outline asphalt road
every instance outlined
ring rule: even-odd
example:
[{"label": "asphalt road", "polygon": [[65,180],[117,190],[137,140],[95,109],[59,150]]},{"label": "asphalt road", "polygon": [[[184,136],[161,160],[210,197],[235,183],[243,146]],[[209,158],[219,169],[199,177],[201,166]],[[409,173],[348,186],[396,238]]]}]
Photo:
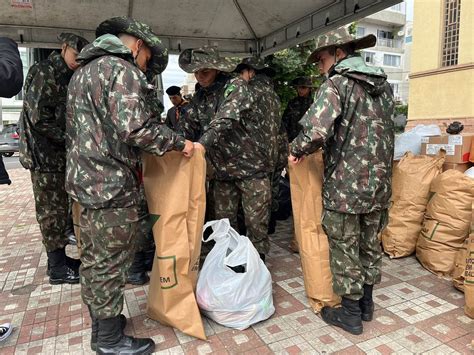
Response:
[{"label": "asphalt road", "polygon": [[19,168],[23,168],[19,161],[19,157],[18,152],[11,157],[4,157],[3,155],[3,161],[7,170],[15,169]]}]

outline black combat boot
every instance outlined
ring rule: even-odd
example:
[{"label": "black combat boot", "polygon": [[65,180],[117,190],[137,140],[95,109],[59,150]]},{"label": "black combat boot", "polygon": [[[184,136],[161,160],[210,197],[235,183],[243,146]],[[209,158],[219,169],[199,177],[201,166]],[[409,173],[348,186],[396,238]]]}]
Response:
[{"label": "black combat boot", "polygon": [[142,285],[146,284],[150,280],[146,270],[145,259],[144,252],[136,252],[134,256],[133,262],[128,272],[127,283],[135,285]]},{"label": "black combat boot", "polygon": [[[72,258],[66,255],[66,265],[73,270],[78,273],[79,273],[79,269],[81,264],[81,260]],[[47,275],[50,276],[50,271],[51,267],[50,266],[49,260],[48,258],[47,265]]]},{"label": "black combat boot", "polygon": [[274,212],[272,212],[270,216],[269,224],[268,227],[267,234],[271,235],[275,233],[276,229],[277,219],[276,221],[276,216]]},{"label": "black combat boot", "polygon": [[[99,322],[98,320],[93,314],[89,305],[88,307],[92,323],[91,326],[91,340],[90,345],[92,350],[95,351],[97,350],[97,343],[99,326]],[[120,316],[121,326],[122,332],[125,328],[127,323],[127,321],[126,317],[122,314]]]},{"label": "black combat boot", "polygon": [[359,300],[359,304],[361,311],[361,319],[364,321],[372,321],[373,317],[374,309],[374,304],[372,295],[373,291],[373,285],[364,284],[363,289],[364,289],[364,293],[363,297]]},{"label": "black combat boot", "polygon": [[123,334],[121,316],[105,319],[99,319],[98,322],[99,327],[97,341],[97,354],[152,354],[155,348],[155,342],[150,338],[134,338]]},{"label": "black combat boot", "polygon": [[155,255],[155,248],[154,246],[151,250],[145,251],[143,252],[144,256],[145,271],[152,271],[153,264]]},{"label": "black combat boot", "polygon": [[328,307],[323,307],[321,311],[321,315],[324,321],[329,324],[339,327],[352,334],[356,335],[360,335],[363,331],[363,327],[361,317],[361,311],[359,307],[359,300],[353,300],[343,297],[341,302],[342,306],[338,308]]},{"label": "black combat boot", "polygon": [[74,226],[72,216],[73,215],[69,214],[67,219],[65,232],[64,236],[68,239],[68,243],[71,245],[77,245],[77,239],[74,232]]},{"label": "black combat boot", "polygon": [[72,269],[67,265],[66,258],[65,249],[61,248],[56,250],[52,252],[47,252],[48,259],[49,265],[49,274],[50,278],[49,282],[54,285],[66,283],[71,284],[75,284],[79,283],[79,272]]}]

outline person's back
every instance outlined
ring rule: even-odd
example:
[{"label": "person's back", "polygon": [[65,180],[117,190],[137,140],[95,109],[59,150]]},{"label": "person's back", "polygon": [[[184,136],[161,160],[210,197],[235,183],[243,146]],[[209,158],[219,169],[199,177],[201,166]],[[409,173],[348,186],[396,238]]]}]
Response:
[{"label": "person's back", "polygon": [[[140,200],[139,179],[140,150],[136,145],[140,143],[142,149],[158,154],[163,154],[176,143],[176,134],[170,134],[171,139],[159,140],[155,138],[166,136],[165,131],[170,131],[165,125],[158,125],[157,118],[152,118],[145,100],[148,89],[145,75],[135,66],[130,52],[116,36],[104,35],[81,53],[78,59],[83,65],[74,76],[69,87],[67,132],[68,158],[66,185],[68,193],[84,207],[97,208],[108,208],[138,205]],[[162,143],[158,147],[155,142]],[[140,129],[140,136],[136,131]]]},{"label": "person's back", "polygon": [[331,104],[331,95],[326,96],[327,106],[323,109],[330,110],[340,110],[341,118],[335,122],[333,136],[327,140],[324,149],[325,178],[323,192],[324,205],[326,209],[350,213],[368,213],[374,210],[380,210],[388,207],[391,194],[391,183],[394,136],[394,129],[392,116],[394,107],[392,91],[384,73],[379,68],[367,66],[360,56],[353,56],[342,60],[335,67],[328,80],[323,85],[337,91],[340,96],[339,100],[344,106],[337,108]]},{"label": "person's back", "polygon": [[35,64],[29,69],[24,86],[25,97],[23,101],[23,109],[20,120],[20,131],[25,134],[20,134],[20,163],[27,169],[45,172],[65,172],[65,137],[67,86],[73,74],[59,52],[52,52],[47,59]]}]

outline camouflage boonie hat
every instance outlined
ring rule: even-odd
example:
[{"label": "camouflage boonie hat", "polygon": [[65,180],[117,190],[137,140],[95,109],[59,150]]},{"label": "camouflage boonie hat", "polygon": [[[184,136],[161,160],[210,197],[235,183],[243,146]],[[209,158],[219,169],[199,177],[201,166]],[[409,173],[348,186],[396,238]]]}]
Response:
[{"label": "camouflage boonie hat", "polygon": [[59,34],[57,38],[61,43],[65,43],[70,47],[74,49],[78,52],[80,52],[89,42],[88,40],[82,37],[72,33],[62,32],[64,33]]},{"label": "camouflage boonie hat", "polygon": [[290,84],[292,86],[298,87],[298,86],[302,87],[306,87],[313,88],[315,87],[312,82],[311,78],[306,76],[304,77],[298,77],[292,80]]},{"label": "camouflage boonie hat", "polygon": [[345,45],[353,42],[355,46],[355,50],[358,50],[375,46],[376,42],[376,37],[372,34],[365,36],[361,38],[356,38],[350,34],[347,27],[340,27],[338,29],[319,36],[316,40],[316,50],[312,52],[307,60],[307,64],[319,61],[319,53],[322,51],[334,46],[340,46]]},{"label": "camouflage boonie hat", "polygon": [[233,72],[239,62],[236,59],[224,57],[220,57],[216,47],[208,46],[203,46],[203,47],[192,49],[194,48],[185,49],[179,56],[178,62],[181,69],[188,73],[193,73],[202,69],[214,69],[225,72]]},{"label": "camouflage boonie hat", "polygon": [[121,17],[113,17],[102,22],[96,29],[96,38],[106,34],[118,35],[122,33],[128,34],[144,41],[144,42],[150,49],[152,53],[152,57],[147,66],[148,67],[147,72],[150,72],[156,75],[162,73],[165,69],[168,63],[168,52],[167,50],[158,37],[147,24],[138,21],[132,18],[123,16]]},{"label": "camouflage boonie hat", "polygon": [[276,71],[272,68],[265,64],[263,59],[262,58],[252,57],[247,57],[249,58],[244,58],[237,66],[234,72],[239,72],[246,68],[250,68],[254,69],[257,73],[263,73],[271,77],[273,77],[276,73]]}]

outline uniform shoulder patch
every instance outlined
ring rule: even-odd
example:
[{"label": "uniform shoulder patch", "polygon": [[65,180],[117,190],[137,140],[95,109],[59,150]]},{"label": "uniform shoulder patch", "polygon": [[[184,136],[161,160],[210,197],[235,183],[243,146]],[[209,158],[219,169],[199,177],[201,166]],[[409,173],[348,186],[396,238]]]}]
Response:
[{"label": "uniform shoulder patch", "polygon": [[224,93],[224,97],[227,98],[236,88],[237,87],[233,84],[229,84],[226,88]]}]

